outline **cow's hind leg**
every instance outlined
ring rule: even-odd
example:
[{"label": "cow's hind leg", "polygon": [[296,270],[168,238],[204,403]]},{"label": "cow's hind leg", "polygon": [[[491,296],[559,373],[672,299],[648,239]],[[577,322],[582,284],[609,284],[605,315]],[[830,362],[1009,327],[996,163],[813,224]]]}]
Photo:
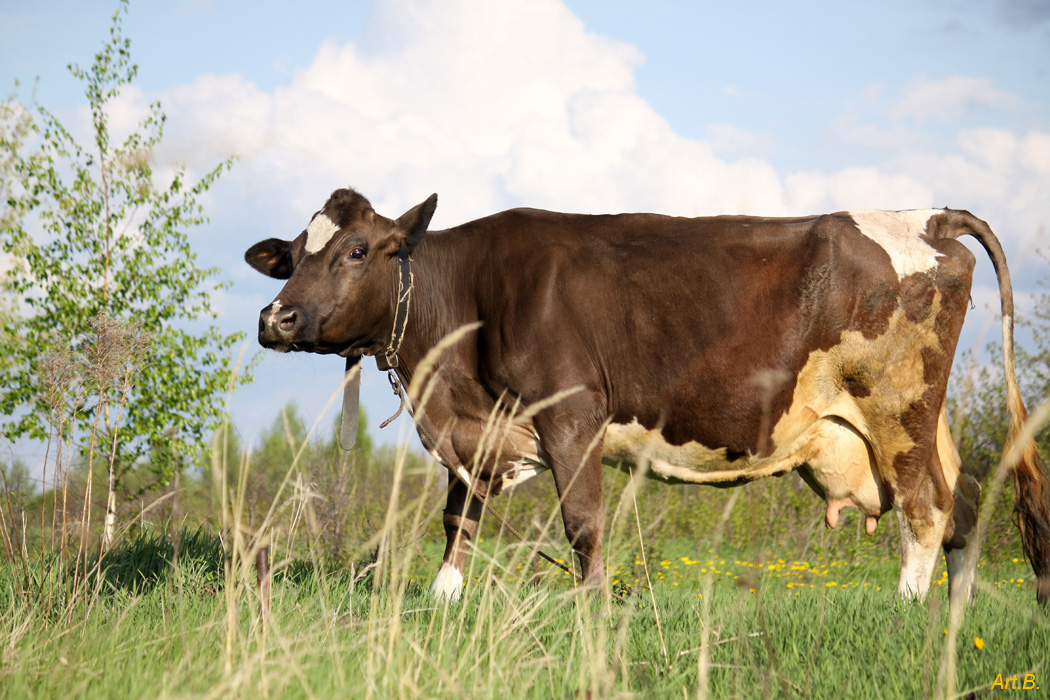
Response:
[{"label": "cow's hind leg", "polygon": [[940,559],[942,539],[951,516],[938,508],[930,508],[922,515],[915,514],[915,509],[907,506],[900,507],[895,503],[894,508],[901,540],[902,564],[898,588],[899,594],[904,598],[913,598],[924,599],[930,588],[933,572]]},{"label": "cow's hind leg", "polygon": [[[937,450],[931,450],[928,459],[914,464],[925,464],[926,469],[911,471],[910,483],[899,484],[893,504],[901,540],[902,568],[900,574],[898,590],[902,597],[924,599],[930,587],[933,573],[940,560],[941,547],[950,532],[953,508],[952,485],[948,484],[941,467],[941,461]],[[905,468],[901,473],[909,473]]]},{"label": "cow's hind leg", "polygon": [[[901,461],[895,473],[897,477],[893,501],[901,542],[902,565],[898,589],[902,597],[924,599],[930,587],[933,573],[940,561],[941,547],[952,534],[953,492],[958,476],[958,461],[944,446],[944,438],[950,441],[942,411],[930,417],[930,441],[925,449],[917,444],[907,459]],[[945,428],[942,438],[941,423]]]},{"label": "cow's hind leg", "polygon": [[951,438],[946,415],[943,410],[938,424],[937,447],[946,482],[953,491],[954,503],[951,522],[945,534],[943,546],[947,568],[950,600],[954,606],[958,600],[972,602],[975,594],[976,570],[979,547],[977,532],[978,512],[981,488],[972,476],[961,472],[961,460]]},{"label": "cow's hind leg", "polygon": [[467,485],[453,476],[449,490],[447,504],[443,517],[443,523],[446,535],[446,547],[441,566],[431,588],[431,593],[437,597],[450,600],[458,600],[461,595],[466,561],[470,544],[474,539],[482,511],[483,504],[469,489]]}]

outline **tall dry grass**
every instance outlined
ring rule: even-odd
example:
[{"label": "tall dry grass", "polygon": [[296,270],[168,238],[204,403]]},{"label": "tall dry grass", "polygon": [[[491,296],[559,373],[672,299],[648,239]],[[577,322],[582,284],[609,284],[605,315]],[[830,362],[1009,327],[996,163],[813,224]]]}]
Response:
[{"label": "tall dry grass", "polygon": [[[1,619],[6,649],[23,649],[35,625],[51,625],[54,640],[82,636],[81,652],[90,657],[88,639],[107,629],[117,635],[137,614],[152,622],[125,632],[128,646],[162,645],[180,683],[162,694],[208,697],[431,697],[435,696],[620,697],[665,693],[702,698],[734,694],[749,697],[826,697],[814,660],[783,646],[786,622],[808,632],[811,644],[835,649],[836,639],[864,621],[839,615],[855,599],[817,595],[797,605],[775,592],[762,575],[729,583],[712,568],[691,578],[690,590],[677,598],[657,584],[669,532],[694,538],[696,556],[715,556],[732,549],[750,556],[852,556],[866,547],[893,554],[889,540],[860,544],[861,520],[853,532],[826,533],[817,525],[822,512],[818,499],[788,482],[770,480],[727,492],[649,486],[642,470],[628,476],[607,474],[606,588],[597,592],[564,584],[567,577],[537,560],[534,542],[570,564],[552,486],[538,477],[496,504],[503,518],[523,525],[529,544],[516,541],[497,519],[483,513],[479,540],[467,565],[465,598],[459,603],[433,601],[419,577],[422,559],[432,575],[437,550],[425,540],[436,531],[442,508],[438,468],[415,460],[405,444],[391,458],[382,516],[368,532],[355,533],[340,566],[325,553],[324,536],[330,496],[303,462],[338,396],[337,391],[302,441],[286,430],[291,457],[263,514],[253,513],[250,484],[254,466],[251,451],[233,457],[220,430],[212,451],[219,549],[210,549],[202,535],[154,536],[140,523],[120,526],[108,550],[72,490],[55,488],[40,518],[55,523],[48,533],[41,527],[39,556],[31,556],[29,543],[4,540],[4,554],[17,572],[13,611]],[[937,662],[938,674],[898,682],[945,699],[958,695],[960,658],[966,666],[967,609],[959,607],[948,620],[939,598],[897,609],[892,592],[866,599],[857,591],[858,607],[875,625],[849,648],[859,655],[889,653],[878,630],[907,617],[922,658]],[[480,441],[486,454],[497,456],[510,429],[537,410],[501,400]],[[1047,631],[1045,616],[983,581],[979,591],[1037,639]],[[57,484],[69,486],[73,437],[55,418]],[[418,416],[433,393],[439,349],[408,390]],[[261,547],[270,547],[272,588],[259,591],[254,566]],[[980,517],[986,524],[1003,520],[1003,499],[988,491]],[[43,657],[14,656],[8,672],[32,676]],[[115,643],[92,653],[127,658],[125,647]],[[54,404],[56,417],[74,405],[68,394]],[[163,580],[168,589],[157,602],[149,586]],[[1030,419],[1034,429],[1050,410],[1045,404]],[[852,681],[848,672],[836,680],[845,689]],[[56,360],[55,377],[65,376],[62,361]],[[622,582],[627,568],[638,583]]]}]

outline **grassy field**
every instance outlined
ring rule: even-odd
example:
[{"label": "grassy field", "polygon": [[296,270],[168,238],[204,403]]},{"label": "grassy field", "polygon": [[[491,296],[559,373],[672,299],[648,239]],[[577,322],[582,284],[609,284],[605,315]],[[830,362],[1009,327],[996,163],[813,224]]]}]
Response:
[{"label": "grassy field", "polygon": [[272,697],[305,698],[476,697],[695,697],[706,689],[713,698],[925,698],[937,695],[939,671],[950,657],[956,662],[958,695],[995,693],[992,684],[1015,677],[1031,698],[1050,696],[1050,623],[1034,602],[1030,570],[1018,553],[1000,551],[982,561],[980,598],[964,619],[951,649],[943,572],[926,603],[901,603],[895,594],[898,560],[875,547],[846,560],[818,555],[796,560],[785,550],[700,549],[688,541],[668,541],[657,552],[614,541],[609,548],[610,585],[622,595],[572,589],[570,576],[532,558],[529,551],[497,534],[480,541],[460,604],[436,604],[425,592],[441,554],[436,542],[392,535],[379,543],[380,565],[362,562],[327,571],[322,560],[286,560],[278,565],[270,623],[262,626],[251,568],[233,545],[203,531],[169,534],[144,532],[123,542],[96,567],[85,592],[66,605],[41,603],[45,591],[62,596],[42,578],[27,588],[10,566],[0,576],[0,698]]},{"label": "grassy field", "polygon": [[[271,464],[218,449],[210,477],[175,488],[124,518],[123,533],[102,557],[98,516],[66,521],[65,491],[43,494],[20,513],[7,507],[6,564],[0,570],[0,700],[7,698],[715,698],[938,698],[995,695],[1014,684],[1025,697],[1050,697],[1050,619],[1035,603],[1034,584],[1010,518],[1011,488],[986,498],[988,521],[977,603],[960,619],[950,617],[943,564],[926,602],[902,602],[895,593],[900,559],[892,513],[884,517],[872,538],[852,513],[834,531],[823,528],[823,504],[795,477],[768,479],[733,490],[658,486],[611,470],[605,473],[607,586],[602,590],[577,589],[573,576],[539,560],[486,514],[468,569],[461,602],[436,603],[427,590],[441,558],[443,491],[436,466],[404,450],[363,459],[303,440],[287,440],[298,447]],[[571,567],[548,474],[495,501],[505,518]],[[262,541],[273,547],[272,611],[265,616],[255,585],[254,555]],[[268,475],[270,487],[253,486],[253,477]]]}]

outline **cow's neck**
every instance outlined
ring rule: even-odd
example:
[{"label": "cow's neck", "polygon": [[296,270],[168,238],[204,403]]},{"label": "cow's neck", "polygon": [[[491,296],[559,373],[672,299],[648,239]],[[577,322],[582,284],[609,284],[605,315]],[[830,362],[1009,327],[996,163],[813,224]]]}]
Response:
[{"label": "cow's neck", "polygon": [[[428,351],[448,335],[463,326],[478,320],[477,306],[472,304],[477,255],[474,249],[479,237],[466,238],[453,230],[430,233],[412,254],[412,277],[411,304],[403,337],[398,352],[397,372],[406,385],[410,385],[417,367]],[[460,342],[470,343],[469,339]]]},{"label": "cow's neck", "polygon": [[386,371],[396,368],[399,362],[398,353],[404,337],[414,285],[409,254],[402,250],[399,254],[395,274],[396,282],[395,287],[393,322],[390,340],[385,350],[376,356],[377,367],[382,371]]}]

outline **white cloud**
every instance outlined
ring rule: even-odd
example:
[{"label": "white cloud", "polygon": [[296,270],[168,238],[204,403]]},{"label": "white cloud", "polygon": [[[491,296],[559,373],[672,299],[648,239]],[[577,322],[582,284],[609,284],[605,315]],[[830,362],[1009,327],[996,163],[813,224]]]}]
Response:
[{"label": "white cloud", "polygon": [[1006,170],[1014,162],[1018,141],[1017,136],[1008,130],[986,128],[962,132],[959,136],[959,143],[963,152],[971,156],[991,169],[998,171]]},{"label": "white cloud", "polygon": [[930,205],[965,208],[989,222],[1003,240],[1012,264],[1029,251],[1033,239],[1050,220],[1050,169],[1045,158],[1050,158],[1050,134],[1034,131],[1022,134],[1000,129],[980,129],[958,132],[954,146],[940,150],[906,151],[899,153],[883,167],[883,171],[905,173],[930,188]]},{"label": "white cloud", "polygon": [[831,208],[843,210],[873,208],[899,209],[920,208],[928,206],[933,194],[931,188],[907,174],[885,174],[874,168],[862,167],[851,167],[829,176],[828,187],[828,197],[831,203]]},{"label": "white cloud", "polygon": [[770,164],[756,160],[722,161],[707,144],[679,136],[635,91],[634,70],[643,60],[635,48],[592,34],[557,0],[528,3],[481,3],[465,0],[439,6],[407,0],[392,0],[377,6],[360,42],[340,46],[329,43],[285,85],[267,95],[237,76],[206,76],[164,97],[182,128],[172,132],[171,156],[208,161],[217,151],[241,154],[236,177],[249,177],[303,213],[315,210],[333,187],[352,184],[368,195],[379,210],[394,216],[436,189],[441,197],[435,226],[450,225],[511,206],[526,205],[587,212],[646,210],[692,215],[729,212],[783,213],[784,205],[779,176]]},{"label": "white cloud", "polygon": [[[267,207],[262,222],[275,228],[258,234],[292,236],[300,224],[284,231],[273,222],[304,221],[336,186],[353,185],[371,198],[379,211],[394,217],[435,190],[441,196],[434,226],[448,226],[512,206],[526,205],[581,212],[651,211],[682,215],[733,213],[802,214],[857,208],[966,207],[1023,241],[1050,218],[1050,134],[983,128],[959,132],[955,142],[938,148],[920,124],[904,125],[901,118],[955,117],[977,107],[1010,108],[1019,99],[982,78],[963,76],[916,83],[888,113],[897,120],[886,127],[869,126],[853,115],[831,126],[831,136],[847,146],[861,146],[883,156],[883,161],[826,172],[782,172],[760,156],[778,148],[739,126],[722,122],[709,124],[702,140],[681,137],[636,91],[634,72],[644,59],[634,47],[593,34],[558,0],[514,4],[459,0],[439,5],[415,0],[386,0],[376,5],[359,41],[342,45],[324,43],[309,64],[294,70],[286,83],[268,92],[237,75],[205,76],[160,96],[170,121],[160,160],[201,173],[226,155],[237,154],[241,162],[225,180],[234,182],[225,201],[209,192],[209,207]],[[115,132],[128,131],[141,119],[151,98],[129,87],[113,107]],[[874,85],[863,92],[872,109],[887,88]]]},{"label": "white cloud", "polygon": [[898,159],[898,167],[912,174],[922,182],[929,183],[931,198],[936,193],[940,204],[961,208],[976,206],[976,203],[990,199],[1001,201],[1008,195],[1009,180],[1006,176],[958,152],[939,153],[935,151],[906,153]]},{"label": "white cloud", "polygon": [[914,85],[892,109],[891,114],[896,118],[917,118],[938,117],[944,119],[952,119],[967,115],[981,107],[995,109],[1011,109],[1020,105],[1020,99],[1014,94],[996,89],[989,79],[966,76],[953,76],[941,80],[931,81],[921,81]]},{"label": "white cloud", "polygon": [[166,155],[176,161],[200,163],[204,168],[229,154],[248,159],[274,144],[267,142],[272,133],[272,123],[275,98],[257,89],[252,83],[244,81],[240,76],[225,76],[203,75],[189,85],[176,88],[166,95],[162,107],[176,113],[193,113],[192,132],[173,132],[171,140],[166,140],[165,145],[176,147]]},{"label": "white cloud", "polygon": [[826,174],[812,171],[800,171],[785,177],[785,188],[789,214],[801,216],[820,213],[827,205],[827,198],[829,178]]},{"label": "white cloud", "polygon": [[[379,211],[394,217],[435,190],[441,197],[434,225],[439,228],[519,205],[585,212],[648,211],[682,215],[731,213],[804,214],[858,208],[966,207],[1019,237],[1049,215],[1050,136],[1037,131],[1023,135],[1000,129],[976,129],[958,133],[957,141],[939,149],[919,126],[868,127],[854,119],[833,126],[831,133],[844,144],[865,146],[884,156],[882,162],[824,172],[781,172],[766,159],[736,155],[776,149],[735,124],[712,123],[702,140],[681,137],[635,90],[634,72],[643,60],[635,48],[592,34],[557,0],[528,3],[491,3],[463,0],[440,5],[412,0],[388,0],[377,5],[358,43],[326,44],[283,85],[267,93],[239,76],[204,76],[163,96],[169,115],[169,157],[212,166],[220,153],[237,153],[243,159],[231,174],[239,197],[252,190],[254,199],[280,211],[270,219],[307,218],[336,186],[353,185],[370,197]],[[1008,108],[1018,99],[981,78],[959,76],[916,84],[889,113],[897,117],[954,116],[978,106]],[[885,91],[882,87],[864,93],[870,103]],[[291,236],[295,229],[259,233]]]},{"label": "white cloud", "polygon": [[1024,166],[1044,177],[1050,177],[1050,134],[1034,131],[1027,134],[1023,139],[1020,145],[1020,161]]},{"label": "white cloud", "polygon": [[760,136],[736,125],[725,123],[715,123],[707,126],[704,131],[704,140],[719,157],[726,158],[738,157],[743,154],[758,155],[775,151],[775,144],[769,136],[764,135]]}]

